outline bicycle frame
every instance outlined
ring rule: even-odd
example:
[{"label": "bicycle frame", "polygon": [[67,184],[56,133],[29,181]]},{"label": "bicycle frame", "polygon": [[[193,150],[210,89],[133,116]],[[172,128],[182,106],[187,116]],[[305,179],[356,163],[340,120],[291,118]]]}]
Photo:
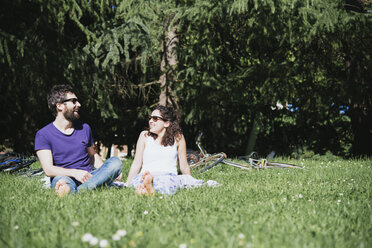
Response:
[{"label": "bicycle frame", "polygon": [[[222,152],[220,153],[213,154],[209,154],[204,148],[201,143],[201,138],[203,134],[204,133],[200,133],[196,141],[196,144],[200,153],[200,158],[198,162],[190,164],[191,169],[192,168],[195,168],[212,161],[218,163],[213,163],[213,165],[212,167],[217,164],[221,161],[226,158],[226,154]],[[206,171],[205,170],[205,168],[200,171],[202,172]]]},{"label": "bicycle frame", "polygon": [[201,173],[206,171],[210,169],[220,163],[246,170],[258,169],[275,168],[294,168],[303,169],[303,167],[291,164],[273,162],[269,162],[265,159],[256,159],[257,155],[254,151],[250,156],[243,156],[246,158],[248,157],[248,161],[235,162],[227,158],[226,154],[222,152],[214,154],[209,154],[204,148],[201,143],[201,138],[203,134],[201,131],[196,141],[196,144],[200,152],[200,160],[194,163],[191,163],[190,166],[191,168],[195,168],[201,165],[206,164],[213,161],[213,163],[204,167],[204,168],[200,170]]},{"label": "bicycle frame", "polygon": [[199,150],[202,155],[202,157],[206,157],[208,154],[207,152],[203,147],[201,143],[201,138],[203,134],[202,132],[201,132],[198,137],[196,141],[196,144]]}]

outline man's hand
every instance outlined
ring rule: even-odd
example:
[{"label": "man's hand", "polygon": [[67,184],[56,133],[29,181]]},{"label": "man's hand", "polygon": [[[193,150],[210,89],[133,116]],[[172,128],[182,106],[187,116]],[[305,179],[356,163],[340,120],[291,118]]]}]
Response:
[{"label": "man's hand", "polygon": [[90,173],[84,170],[74,169],[72,173],[71,172],[71,176],[75,178],[77,180],[82,183],[84,183],[89,180],[92,176]]}]

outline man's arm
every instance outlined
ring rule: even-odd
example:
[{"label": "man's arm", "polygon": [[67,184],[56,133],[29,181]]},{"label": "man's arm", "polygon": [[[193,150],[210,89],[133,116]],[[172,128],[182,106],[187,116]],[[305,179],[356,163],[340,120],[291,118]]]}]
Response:
[{"label": "man's arm", "polygon": [[82,183],[86,182],[92,175],[88,172],[83,170],[75,169],[68,169],[56,166],[54,166],[53,162],[53,158],[51,150],[38,150],[36,153],[40,161],[45,174],[49,177],[64,176],[72,177]]},{"label": "man's arm", "polygon": [[[90,146],[92,147],[87,148],[87,151],[90,158],[91,164],[97,169],[103,165],[103,160],[99,154],[95,151],[94,146]],[[118,181],[120,181],[122,177],[122,173],[120,173],[120,175],[115,179]]]},{"label": "man's arm", "polygon": [[90,146],[92,147],[88,147],[87,150],[90,160],[91,164],[97,169],[102,166],[103,162],[104,163],[100,155],[95,151],[94,146]]}]

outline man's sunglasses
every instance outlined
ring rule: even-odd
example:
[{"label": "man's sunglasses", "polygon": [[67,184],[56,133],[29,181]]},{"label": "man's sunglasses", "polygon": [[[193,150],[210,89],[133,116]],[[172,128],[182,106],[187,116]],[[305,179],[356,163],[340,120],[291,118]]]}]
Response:
[{"label": "man's sunglasses", "polygon": [[148,116],[149,122],[151,119],[155,122],[157,122],[159,120],[163,120],[164,122],[169,121],[167,119],[157,116]]},{"label": "man's sunglasses", "polygon": [[79,101],[78,100],[77,98],[72,98],[64,100],[63,99],[62,103],[69,102],[73,102],[71,103],[75,104]]}]

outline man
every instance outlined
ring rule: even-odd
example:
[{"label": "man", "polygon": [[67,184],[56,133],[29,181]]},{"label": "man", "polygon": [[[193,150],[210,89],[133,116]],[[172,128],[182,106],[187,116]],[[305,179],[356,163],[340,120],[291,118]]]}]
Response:
[{"label": "man", "polygon": [[[71,87],[67,85],[55,85],[49,93],[47,99],[49,108],[55,117],[54,121],[38,131],[35,137],[35,150],[44,171],[47,176],[51,177],[51,188],[54,188],[56,193],[60,197],[70,193],[74,193],[83,190],[90,190],[102,185],[111,185],[115,179],[120,180],[121,176],[122,166],[120,159],[113,157],[109,159],[104,163],[100,156],[96,152],[94,148],[92,134],[89,125],[78,121],[79,117],[79,110],[81,105]],[[96,169],[94,171],[91,165]]]}]

